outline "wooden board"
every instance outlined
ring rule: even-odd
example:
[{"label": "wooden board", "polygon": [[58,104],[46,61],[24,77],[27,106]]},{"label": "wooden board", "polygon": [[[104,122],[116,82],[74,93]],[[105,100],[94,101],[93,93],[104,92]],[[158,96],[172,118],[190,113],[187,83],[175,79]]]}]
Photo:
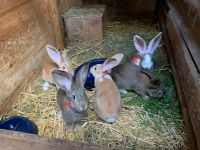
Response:
[{"label": "wooden board", "polygon": [[65,23],[65,27],[67,34],[67,40],[70,42],[100,42],[103,38],[103,25],[102,21],[103,16],[104,8],[98,7],[95,4],[95,7],[90,6],[84,7],[85,6],[79,7],[75,7],[71,8],[68,12],[66,12],[63,16]]},{"label": "wooden board", "polygon": [[200,9],[200,1],[194,1],[184,0],[180,0],[172,1],[174,0],[169,0],[167,4],[171,6],[170,7],[174,14],[175,15],[179,18],[182,18],[177,20],[176,20],[180,30],[184,37],[186,43],[189,48],[190,53],[194,60],[195,64],[198,69],[199,73],[200,71],[200,49],[199,51],[200,43],[200,35],[199,37],[200,32],[199,28],[200,24],[200,13],[199,9],[197,12],[197,8]]},{"label": "wooden board", "polygon": [[[173,46],[174,52],[174,58],[176,62],[177,67],[178,71],[177,70],[179,78],[186,102],[189,111],[189,115],[191,119],[192,125],[195,135],[196,140],[197,140],[198,147],[200,150],[200,131],[199,133],[200,127],[200,117],[199,119],[200,112],[199,108],[200,104],[200,85],[198,71],[193,62],[188,51],[187,47],[184,42],[175,23],[175,21],[171,14],[170,13],[170,18],[168,21],[167,26],[172,38],[169,40],[173,41],[172,48]],[[172,28],[170,27],[174,26],[177,28]]]},{"label": "wooden board", "polygon": [[3,150],[113,150],[116,148],[108,148],[103,146],[90,144],[74,142],[72,142],[60,139],[51,138],[47,138],[40,136],[36,135],[26,134],[18,132],[8,131],[4,130],[0,130],[0,149]]},{"label": "wooden board", "polygon": [[122,0],[124,1],[116,0],[82,0],[83,2],[83,4],[105,4],[108,12],[108,14],[113,15],[125,15],[142,16],[150,16],[152,17],[154,13],[155,5],[156,0]]},{"label": "wooden board", "polygon": [[[61,27],[61,17],[58,6],[56,4],[56,0],[31,0],[33,1],[25,0],[5,0],[0,2],[0,54],[1,52],[0,59],[0,112],[6,112],[13,102],[15,97],[24,83],[31,79],[32,75],[36,74],[41,72],[41,68],[48,58],[45,48],[45,44],[50,44],[61,50],[64,48],[64,34]],[[71,1],[66,9],[70,8],[73,4]],[[63,8],[64,11],[64,5]]]},{"label": "wooden board", "polygon": [[194,131],[192,126],[191,119],[189,114],[188,107],[186,101],[187,100],[185,96],[184,97],[184,92],[181,86],[180,82],[181,82],[179,77],[178,74],[178,67],[176,64],[176,60],[174,59],[173,52],[172,44],[170,41],[170,32],[169,34],[166,25],[167,24],[166,22],[168,18],[167,19],[167,15],[169,8],[168,8],[166,3],[161,3],[160,5],[159,3],[157,9],[158,7],[157,13],[160,24],[161,29],[163,33],[163,36],[168,56],[171,66],[173,74],[174,80],[175,78],[175,83],[177,88],[178,96],[180,101],[183,118],[185,124],[187,136],[188,144],[191,150],[196,149],[197,149],[197,143]]},{"label": "wooden board", "polygon": [[180,22],[183,18],[178,17],[175,12],[173,7],[169,6],[169,12],[166,10],[162,10],[162,8],[158,11],[159,17],[160,22],[161,20],[161,26],[164,31],[164,37],[167,44],[166,46],[173,72],[182,109],[183,118],[185,122],[188,140],[189,145],[191,149],[200,149],[200,131],[199,133],[200,127],[200,121],[199,117],[200,113],[199,111],[200,99],[200,78],[198,74],[198,69],[195,64],[193,58],[190,53],[190,46],[187,45],[192,43],[187,41],[191,41],[195,42],[195,40],[180,30],[181,25],[183,27],[185,24],[185,22],[182,22],[180,27]]}]

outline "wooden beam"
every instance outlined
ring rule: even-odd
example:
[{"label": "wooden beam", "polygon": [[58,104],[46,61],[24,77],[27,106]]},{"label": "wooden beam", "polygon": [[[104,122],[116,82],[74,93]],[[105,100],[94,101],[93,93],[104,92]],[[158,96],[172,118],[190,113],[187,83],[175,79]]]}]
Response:
[{"label": "wooden beam", "polygon": [[189,114],[192,124],[193,129],[195,134],[195,137],[197,141],[198,148],[200,149],[200,131],[199,133],[200,127],[200,112],[199,108],[200,104],[200,85],[198,73],[197,69],[194,64],[188,51],[187,47],[175,22],[175,19],[173,18],[173,14],[169,13],[166,25],[167,26],[170,37],[170,41],[172,44],[173,51],[172,54],[174,58],[176,66],[177,74],[179,78],[180,82],[180,87],[178,88],[182,88],[183,94],[186,100],[186,103],[188,108]]},{"label": "wooden beam", "polygon": [[84,143],[74,142],[61,139],[49,138],[36,135],[22,133],[13,131],[1,130],[0,131],[0,145],[1,145],[0,149],[5,150],[115,150],[115,148],[110,148],[99,145],[88,144]]},{"label": "wooden beam", "polygon": [[64,38],[64,33],[62,31],[62,24],[61,26],[62,21],[61,17],[60,12],[58,9],[58,6],[56,0],[48,0],[48,10],[50,18],[50,23],[52,28],[53,34],[54,39],[56,48],[60,50],[63,50],[64,48],[64,44],[65,46],[64,41],[65,43]]},{"label": "wooden beam", "polygon": [[169,21],[171,19],[168,15],[169,8],[167,4],[164,0],[161,2],[162,1],[158,1],[161,3],[157,3],[158,5],[158,10],[155,12],[157,13],[161,29],[162,29],[164,41],[168,56],[171,66],[173,74],[173,78],[174,77],[177,90],[179,99],[180,101],[182,113],[184,121],[186,127],[187,139],[189,147],[192,150],[196,150],[197,148],[197,142],[196,137],[191,120],[188,108],[187,100],[188,100],[185,94],[184,90],[185,90],[182,86],[181,82],[183,82],[181,79],[182,74],[180,74],[179,65],[177,63],[174,55],[176,54],[173,52],[178,50],[173,48],[176,43],[170,41],[170,38],[172,38],[174,33],[172,33],[169,31],[168,30],[172,28],[175,30],[173,24],[166,26],[168,22],[169,25]]}]

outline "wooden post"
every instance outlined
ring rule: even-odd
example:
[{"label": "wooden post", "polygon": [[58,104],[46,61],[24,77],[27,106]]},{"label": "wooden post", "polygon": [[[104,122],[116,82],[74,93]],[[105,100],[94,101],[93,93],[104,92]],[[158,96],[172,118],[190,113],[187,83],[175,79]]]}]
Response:
[{"label": "wooden post", "polygon": [[63,50],[64,48],[64,33],[62,31],[62,27],[61,23],[62,23],[60,12],[58,9],[57,3],[56,0],[48,0],[48,8],[50,19],[50,23],[52,27],[54,40],[55,40],[55,47],[59,50]]}]

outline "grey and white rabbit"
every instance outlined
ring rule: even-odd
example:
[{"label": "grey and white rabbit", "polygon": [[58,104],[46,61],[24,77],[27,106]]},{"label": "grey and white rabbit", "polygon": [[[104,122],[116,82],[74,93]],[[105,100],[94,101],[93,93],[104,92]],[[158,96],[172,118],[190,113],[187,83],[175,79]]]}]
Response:
[{"label": "grey and white rabbit", "polygon": [[112,79],[110,75],[106,73],[108,71],[119,64],[122,60],[123,59],[123,55],[124,54],[120,53],[113,56],[114,57],[107,58],[103,64],[99,64],[95,65],[90,68],[90,71],[93,75],[95,79],[95,87],[96,91],[95,104],[95,110],[98,116],[103,120],[108,123],[112,123],[116,121],[120,113],[121,107],[121,101],[120,94],[118,88]]},{"label": "grey and white rabbit", "polygon": [[160,98],[163,96],[163,87],[161,84],[160,80],[154,78],[153,72],[146,70],[141,69],[141,67],[134,65],[133,65],[130,63],[123,63],[125,64],[121,64],[112,69],[111,76],[115,82],[119,89],[121,89],[133,91],[138,94],[145,99],[149,97]]},{"label": "grey and white rabbit", "polygon": [[140,66],[144,69],[152,69],[153,67],[153,62],[152,57],[154,53],[154,52],[158,46],[160,41],[162,37],[162,32],[159,32],[149,43],[147,47],[147,45],[145,41],[146,40],[143,40],[140,36],[136,35],[134,36],[133,40],[136,50],[134,52],[133,56],[131,60],[131,63],[136,64],[134,65]]},{"label": "grey and white rabbit", "polygon": [[89,66],[89,62],[88,64],[82,67],[75,77],[70,73],[56,69],[52,71],[52,75],[54,80],[56,84],[59,88],[57,92],[57,102],[59,106],[60,110],[61,108],[63,118],[66,124],[69,128],[69,130],[73,129],[75,124],[80,122],[82,118],[86,115],[86,111],[88,107],[88,99],[85,93],[84,84],[86,80],[88,74]]}]

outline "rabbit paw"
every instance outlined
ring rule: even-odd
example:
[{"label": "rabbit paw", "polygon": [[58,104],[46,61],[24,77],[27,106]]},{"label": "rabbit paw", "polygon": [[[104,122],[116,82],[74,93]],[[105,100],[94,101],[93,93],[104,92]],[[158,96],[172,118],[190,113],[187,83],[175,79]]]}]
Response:
[{"label": "rabbit paw", "polygon": [[144,98],[142,99],[148,100],[149,98],[150,97],[146,95],[141,97]]},{"label": "rabbit paw", "polygon": [[119,92],[123,94],[127,94],[129,92],[127,90],[123,89],[119,89]]},{"label": "rabbit paw", "polygon": [[62,112],[60,111],[58,112],[56,112],[56,117],[60,119],[62,118]]},{"label": "rabbit paw", "polygon": [[79,131],[80,131],[82,126],[81,123],[76,123],[74,128]]},{"label": "rabbit paw", "polygon": [[70,124],[66,125],[66,131],[70,133],[72,132],[74,128],[74,124],[72,124],[68,125]]},{"label": "rabbit paw", "polygon": [[49,83],[47,82],[46,81],[43,85],[43,90],[46,91],[47,91],[49,87]]}]

